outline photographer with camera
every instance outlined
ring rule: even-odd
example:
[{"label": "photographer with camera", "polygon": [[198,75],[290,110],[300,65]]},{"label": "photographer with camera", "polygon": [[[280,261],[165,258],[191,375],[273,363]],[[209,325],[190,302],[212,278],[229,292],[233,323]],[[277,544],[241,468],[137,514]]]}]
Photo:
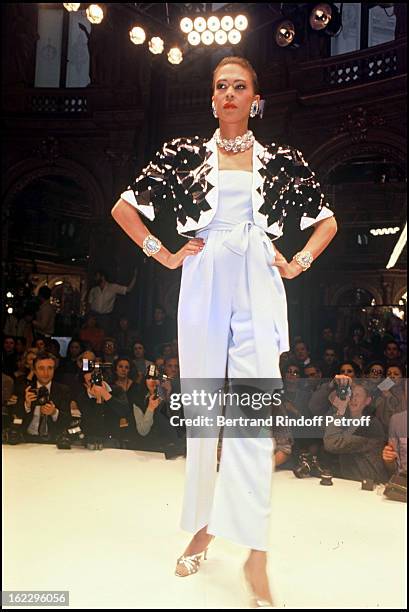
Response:
[{"label": "photographer with camera", "polygon": [[84,359],[81,377],[82,385],[75,400],[82,415],[82,428],[86,438],[86,445],[89,450],[102,450],[107,443],[119,447],[120,431],[120,420],[127,417],[129,409],[125,392],[119,387],[112,388],[104,379],[103,371],[110,368],[110,364],[104,364]]},{"label": "photographer with camera", "polygon": [[354,380],[336,377],[338,386],[335,397],[332,401],[333,409],[332,414],[336,417],[346,417],[352,419],[358,419],[364,415],[369,415],[369,425],[353,424],[339,425],[334,422],[330,423],[325,427],[324,438],[324,447],[326,451],[338,456],[339,462],[339,477],[347,479],[360,481],[369,479],[379,483],[387,482],[387,475],[382,459],[382,453],[384,442],[382,425],[374,415],[374,410],[372,406],[374,392],[373,385],[367,381]]},{"label": "photographer with camera", "polygon": [[133,405],[133,414],[136,433],[135,438],[135,447],[137,450],[164,451],[172,445],[180,444],[180,439],[175,428],[171,426],[167,413],[167,406],[166,401],[168,380],[166,375],[161,375],[158,368],[153,364],[148,367],[144,382],[137,401]]},{"label": "photographer with camera", "polygon": [[20,386],[13,424],[19,428],[26,442],[55,443],[58,436],[68,424],[70,417],[70,391],[68,387],[54,381],[56,362],[55,357],[50,353],[39,353],[35,358],[33,364],[34,376],[25,388]]},{"label": "photographer with camera", "polygon": [[347,388],[353,380],[359,378],[361,372],[358,366],[355,363],[345,362],[340,364],[338,373],[329,381],[323,382],[311,395],[308,405],[308,410],[312,416],[323,416],[327,414],[337,394],[337,390],[341,395],[348,392]]}]

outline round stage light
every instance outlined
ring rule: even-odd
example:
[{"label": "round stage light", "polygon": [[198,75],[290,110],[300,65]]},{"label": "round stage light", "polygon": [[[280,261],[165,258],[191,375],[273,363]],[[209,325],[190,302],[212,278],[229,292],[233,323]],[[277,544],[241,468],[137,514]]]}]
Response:
[{"label": "round stage light", "polygon": [[199,32],[193,31],[188,34],[188,41],[192,46],[196,46],[199,45],[201,40]]},{"label": "round stage light", "polygon": [[228,34],[228,39],[230,43],[234,45],[238,44],[241,40],[241,33],[237,30],[231,30]]},{"label": "round stage light", "polygon": [[74,12],[78,11],[79,7],[80,7],[80,3],[63,3],[64,8],[69,12],[74,11]]},{"label": "round stage light", "polygon": [[194,23],[194,28],[197,32],[201,33],[205,31],[207,26],[206,19],[202,17],[198,17],[194,20],[193,25]]},{"label": "round stage light", "polygon": [[226,43],[228,39],[227,34],[226,32],[222,30],[218,30],[215,34],[215,42],[220,45],[222,45]]},{"label": "round stage light", "polygon": [[129,33],[130,37],[130,39],[135,45],[139,45],[144,43],[146,38],[146,36],[145,32],[142,27],[136,26],[131,29]]},{"label": "round stage light", "polygon": [[97,24],[101,23],[104,17],[104,13],[102,8],[97,4],[91,4],[86,10],[86,15],[88,20],[93,24]]},{"label": "round stage light", "polygon": [[221,28],[226,31],[228,31],[232,30],[234,26],[234,22],[232,17],[227,15],[221,19]]},{"label": "round stage light", "polygon": [[180,28],[183,33],[187,34],[193,30],[193,22],[190,18],[186,17],[182,19],[180,23]]},{"label": "round stage light", "polygon": [[174,47],[169,50],[168,55],[168,61],[173,64],[177,65],[181,63],[183,60],[183,55],[182,51],[178,48]]},{"label": "round stage light", "polygon": [[326,28],[331,20],[332,16],[332,10],[330,5],[326,3],[320,3],[313,8],[310,14],[309,21],[311,28],[318,31]]},{"label": "round stage light", "polygon": [[214,35],[211,31],[207,30],[206,30],[202,33],[201,38],[201,40],[203,44],[208,45],[206,46],[213,44],[214,40]]},{"label": "round stage light", "polygon": [[162,53],[164,49],[164,41],[159,37],[154,37],[150,39],[149,44],[149,49],[151,53],[157,55]]},{"label": "round stage light", "polygon": [[215,32],[219,30],[220,26],[220,21],[218,17],[216,16],[212,16],[207,19],[207,27],[211,32]]},{"label": "round stage light", "polygon": [[247,29],[248,25],[248,20],[246,16],[244,15],[239,15],[235,18],[234,22],[235,28],[240,31],[243,31]]},{"label": "round stage light", "polygon": [[290,20],[285,20],[280,23],[277,27],[275,31],[275,41],[278,46],[282,47],[286,47],[292,44],[295,38],[295,30],[294,25]]}]

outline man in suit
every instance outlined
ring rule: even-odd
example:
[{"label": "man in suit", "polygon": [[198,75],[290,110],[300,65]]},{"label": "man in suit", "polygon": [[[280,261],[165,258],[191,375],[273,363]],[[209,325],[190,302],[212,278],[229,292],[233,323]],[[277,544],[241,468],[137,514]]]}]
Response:
[{"label": "man in suit", "polygon": [[39,353],[33,363],[35,377],[30,385],[19,393],[16,409],[16,416],[22,421],[21,426],[25,441],[30,442],[48,442],[55,443],[57,436],[69,425],[70,417],[70,391],[67,386],[53,381],[56,365],[55,356],[49,353]]}]

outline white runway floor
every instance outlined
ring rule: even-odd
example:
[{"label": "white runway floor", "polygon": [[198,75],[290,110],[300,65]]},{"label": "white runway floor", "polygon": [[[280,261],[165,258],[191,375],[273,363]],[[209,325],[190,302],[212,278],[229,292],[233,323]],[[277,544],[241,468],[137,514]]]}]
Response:
[{"label": "white runway floor", "polygon": [[[198,575],[178,579],[173,573],[176,557],[182,553],[190,537],[179,529],[184,473],[184,458],[167,462],[161,454],[109,449],[98,452],[76,448],[63,452],[55,447],[29,444],[3,448],[3,590],[69,590],[71,609],[162,609],[247,608],[248,604],[240,579],[240,568],[246,556],[246,550],[226,540],[214,540]],[[360,483],[336,480],[333,487],[320,487],[318,479],[297,480],[290,471],[276,472],[273,486],[270,573],[273,590],[279,608],[376,609],[406,608],[406,561],[405,504],[389,501],[375,492],[360,491]]]}]

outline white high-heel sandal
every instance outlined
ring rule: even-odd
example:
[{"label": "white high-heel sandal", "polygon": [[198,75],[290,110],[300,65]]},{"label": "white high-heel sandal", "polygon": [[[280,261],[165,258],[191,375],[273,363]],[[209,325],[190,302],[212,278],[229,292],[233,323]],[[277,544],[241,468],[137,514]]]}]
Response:
[{"label": "white high-heel sandal", "polygon": [[254,591],[249,580],[248,579],[244,567],[242,573],[244,583],[250,602],[250,608],[256,608],[273,609],[276,607],[273,601],[265,600],[258,597]]},{"label": "white high-heel sandal", "polygon": [[201,561],[207,559],[208,547],[205,550],[199,553],[192,555],[183,555],[177,559],[177,563],[175,571],[175,575],[179,577],[185,577],[197,573],[199,570]]}]

